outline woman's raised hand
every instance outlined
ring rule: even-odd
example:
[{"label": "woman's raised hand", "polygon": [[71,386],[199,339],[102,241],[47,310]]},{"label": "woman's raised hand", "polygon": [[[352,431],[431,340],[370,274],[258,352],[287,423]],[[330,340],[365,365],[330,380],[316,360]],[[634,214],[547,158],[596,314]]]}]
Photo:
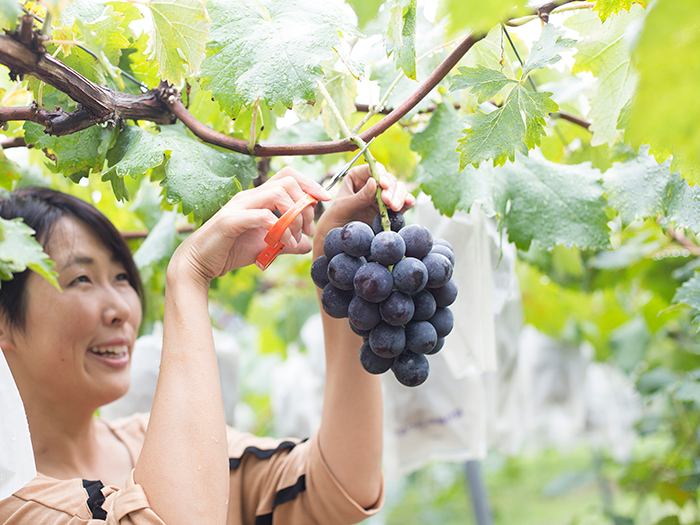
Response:
[{"label": "woman's raised hand", "polygon": [[[291,168],[285,167],[259,187],[239,192],[220,210],[190,236],[178,249],[172,259],[181,262],[187,262],[194,272],[208,283],[212,279],[223,275],[230,271],[253,263],[258,255],[265,247],[264,237],[277,220],[274,210],[282,214],[307,193],[321,201],[329,200],[330,196],[319,184]],[[311,248],[311,241],[301,233],[314,235],[314,210],[309,206],[299,215],[281,237],[281,242],[286,246],[282,253],[307,253]]]},{"label": "woman's raised hand", "polygon": [[[351,169],[345,177],[332,204],[319,221],[317,228],[318,232],[315,238],[315,252],[322,253],[318,251],[326,235],[332,228],[341,227],[351,221],[358,220],[371,224],[379,209],[376,199],[377,182],[372,178],[369,166],[365,164]],[[379,184],[382,189],[381,197],[387,208],[397,212],[403,212],[415,205],[415,198],[408,191],[405,185],[397,180],[395,176],[387,172],[381,164],[377,164],[380,174]]]}]

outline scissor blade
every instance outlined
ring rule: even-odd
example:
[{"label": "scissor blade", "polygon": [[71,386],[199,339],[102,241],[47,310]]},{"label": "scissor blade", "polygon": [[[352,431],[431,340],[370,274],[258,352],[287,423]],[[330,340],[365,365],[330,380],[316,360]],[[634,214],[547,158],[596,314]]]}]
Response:
[{"label": "scissor blade", "polygon": [[331,189],[339,179],[343,177],[349,170],[353,165],[363,154],[376,137],[373,137],[362,147],[352,159],[341,168],[338,172],[333,175],[327,184],[324,188],[327,191]]}]

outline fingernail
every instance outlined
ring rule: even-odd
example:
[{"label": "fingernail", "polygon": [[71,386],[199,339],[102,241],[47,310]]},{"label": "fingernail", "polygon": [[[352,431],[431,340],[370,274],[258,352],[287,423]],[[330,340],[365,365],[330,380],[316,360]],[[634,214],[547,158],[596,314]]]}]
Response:
[{"label": "fingernail", "polygon": [[322,188],[321,190],[321,194],[324,200],[329,200],[332,198],[330,193],[326,190]]}]

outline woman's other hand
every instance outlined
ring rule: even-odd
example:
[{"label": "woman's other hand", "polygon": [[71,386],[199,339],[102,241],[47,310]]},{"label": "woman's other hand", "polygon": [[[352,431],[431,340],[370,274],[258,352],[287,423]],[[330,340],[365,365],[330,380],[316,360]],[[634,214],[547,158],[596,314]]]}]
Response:
[{"label": "woman's other hand", "polygon": [[[285,167],[259,187],[239,192],[220,210],[190,236],[176,251],[170,264],[184,262],[207,284],[214,278],[224,275],[230,271],[253,263],[265,246],[264,237],[278,219],[273,210],[283,214],[307,193],[321,201],[329,200],[330,196],[319,184],[291,168]],[[282,235],[281,242],[286,246],[282,253],[307,253],[311,248],[311,241],[302,234],[313,235],[315,229],[313,207],[307,207]]]},{"label": "woman's other hand", "polygon": [[[365,164],[351,169],[344,178],[341,186],[331,205],[323,214],[317,225],[317,233],[314,239],[314,258],[322,254],[322,246],[327,232],[336,227],[341,227],[350,222],[357,220],[371,224],[379,209],[376,199],[376,193],[377,183],[371,175],[369,166]],[[415,198],[408,191],[405,185],[400,182],[381,165],[377,163],[380,174],[381,198],[388,209],[402,213],[411,208],[415,203]]]}]

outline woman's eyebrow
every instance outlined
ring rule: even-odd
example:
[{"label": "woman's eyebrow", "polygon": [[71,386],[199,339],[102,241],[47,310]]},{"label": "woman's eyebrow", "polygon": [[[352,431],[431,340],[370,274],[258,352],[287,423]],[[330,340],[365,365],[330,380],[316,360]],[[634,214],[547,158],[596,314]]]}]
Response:
[{"label": "woman's eyebrow", "polygon": [[62,266],[61,270],[63,270],[70,266],[77,264],[91,265],[95,263],[95,261],[92,257],[86,256],[74,256],[67,260],[65,264]]}]

